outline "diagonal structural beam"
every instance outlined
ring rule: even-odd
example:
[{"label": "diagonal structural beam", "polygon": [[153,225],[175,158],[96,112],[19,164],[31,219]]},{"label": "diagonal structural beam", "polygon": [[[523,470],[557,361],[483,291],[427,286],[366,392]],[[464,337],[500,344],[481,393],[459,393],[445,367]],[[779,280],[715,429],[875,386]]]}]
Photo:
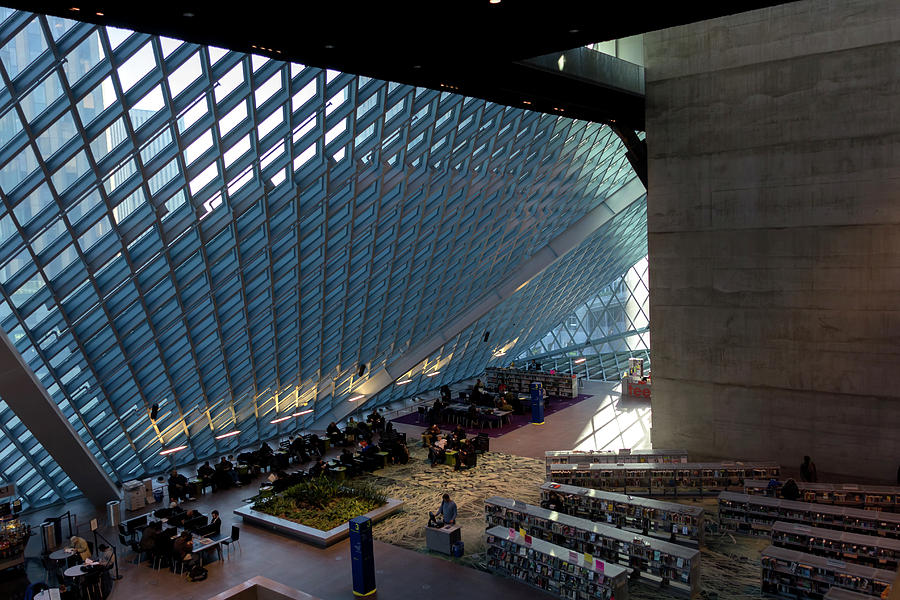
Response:
[{"label": "diagonal structural beam", "polygon": [[95,506],[101,507],[108,501],[121,498],[119,490],[65,417],[31,369],[24,361],[5,332],[0,329],[0,395],[10,408],[65,472],[73,482]]},{"label": "diagonal structural beam", "polygon": [[[510,297],[535,277],[578,246],[603,225],[626,209],[645,195],[646,189],[638,178],[634,177],[595,208],[554,238],[510,274],[503,283],[487,294],[481,300],[449,322],[446,326],[434,335],[406,351],[402,356],[373,373],[369,379],[353,391],[353,395],[361,394],[369,399],[389,386],[399,377],[414,367],[479,319]],[[327,412],[317,417],[311,428],[319,429],[331,421],[339,421],[360,408],[360,404],[343,401],[336,404]],[[325,391],[327,384],[321,381],[319,388]]]}]

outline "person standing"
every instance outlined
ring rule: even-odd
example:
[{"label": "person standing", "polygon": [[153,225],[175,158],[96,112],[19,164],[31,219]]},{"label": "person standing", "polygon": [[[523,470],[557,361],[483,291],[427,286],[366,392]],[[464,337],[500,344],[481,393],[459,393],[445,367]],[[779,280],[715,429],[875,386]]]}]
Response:
[{"label": "person standing", "polygon": [[803,458],[803,462],[800,468],[802,480],[806,482],[817,482],[817,475],[815,463],[811,461],[810,455]]},{"label": "person standing", "polygon": [[455,502],[451,500],[449,494],[445,493],[442,497],[442,501],[440,506],[438,512],[442,516],[444,525],[450,525],[455,524],[457,516],[457,506]]}]

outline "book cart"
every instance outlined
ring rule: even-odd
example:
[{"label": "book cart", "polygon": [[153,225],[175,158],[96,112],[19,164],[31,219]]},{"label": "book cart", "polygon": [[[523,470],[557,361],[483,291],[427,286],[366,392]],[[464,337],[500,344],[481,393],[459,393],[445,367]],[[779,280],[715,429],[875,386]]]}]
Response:
[{"label": "book cart", "polygon": [[675,541],[683,541],[702,542],[704,526],[703,518],[704,508],[697,506],[688,506],[681,504],[549,482],[541,486],[542,500],[547,501],[554,492],[560,496],[562,507],[561,512],[618,527],[639,531],[644,535],[651,535]]},{"label": "book cart", "polygon": [[583,465],[563,464],[551,465],[550,479],[556,483],[635,494],[654,496],[695,496],[712,495],[733,488],[743,489],[744,479],[764,476],[770,478],[779,476],[780,468],[775,462],[721,462],[723,463],[635,464],[597,464]]},{"label": "book cart", "polygon": [[865,535],[778,521],[774,524],[772,530],[772,544],[777,546],[857,564],[896,571],[900,562],[900,540],[875,536]]},{"label": "book cart", "polygon": [[530,536],[522,536],[517,530],[497,526],[485,530],[485,542],[488,570],[516,579],[530,586],[567,600],[628,600],[627,569],[587,556]]},{"label": "book cart", "polygon": [[[848,484],[832,484],[796,482],[801,493],[801,501],[868,509],[900,512],[900,487]],[[750,494],[765,494],[769,484],[768,480],[748,479],[744,484],[744,492]],[[780,496],[780,484],[776,489],[776,493]]]},{"label": "book cart", "polygon": [[822,599],[831,587],[841,588],[872,596],[879,597],[895,578],[894,572],[817,556],[774,546],[768,546],[762,553],[762,589],[763,593],[795,598],[805,598]]},{"label": "book cart", "polygon": [[485,372],[486,376],[486,386],[490,389],[496,389],[501,383],[506,385],[508,391],[523,394],[529,393],[531,382],[540,382],[547,396],[574,398],[578,396],[578,382],[577,377],[567,374],[554,374],[538,371],[530,371],[508,368],[487,367]]},{"label": "book cart", "polygon": [[645,449],[641,450],[622,449],[617,452],[611,451],[585,451],[567,450],[545,451],[546,472],[549,476],[551,464],[578,464],[582,465],[596,463],[684,463],[688,462],[688,453],[684,450]]},{"label": "book cart", "polygon": [[720,528],[740,534],[753,535],[770,535],[772,526],[776,521],[791,522],[867,535],[872,535],[900,539],[900,514],[786,500],[764,496],[752,495],[730,492],[722,492],[718,499],[718,512]]},{"label": "book cart", "polygon": [[699,594],[700,585],[700,554],[699,550],[623,531],[614,527],[559,513],[506,498],[493,497],[485,500],[485,518],[487,527],[500,527],[524,530],[525,534],[559,545],[574,551],[589,554],[602,560],[623,565],[647,580],[690,595]]}]

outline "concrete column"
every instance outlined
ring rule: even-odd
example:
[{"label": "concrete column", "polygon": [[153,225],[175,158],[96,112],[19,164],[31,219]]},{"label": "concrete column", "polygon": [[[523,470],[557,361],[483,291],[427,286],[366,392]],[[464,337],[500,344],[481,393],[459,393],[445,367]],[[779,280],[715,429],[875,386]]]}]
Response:
[{"label": "concrete column", "polygon": [[693,457],[774,459],[796,470],[804,454],[810,454],[821,472],[894,481],[900,459],[900,115],[900,11],[894,0],[809,0],[646,34],[647,149],[649,156],[648,218],[653,362],[653,444],[659,447],[685,447]]}]

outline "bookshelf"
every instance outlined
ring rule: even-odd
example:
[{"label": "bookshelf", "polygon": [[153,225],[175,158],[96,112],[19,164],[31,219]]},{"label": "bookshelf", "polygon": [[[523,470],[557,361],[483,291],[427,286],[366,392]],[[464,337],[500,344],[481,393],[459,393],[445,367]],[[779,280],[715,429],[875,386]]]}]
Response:
[{"label": "bookshelf", "polygon": [[875,536],[864,535],[779,521],[772,526],[772,544],[776,546],[849,562],[884,569],[896,570],[900,561],[900,540]]},{"label": "bookshelf", "polygon": [[488,568],[493,572],[516,579],[530,586],[567,600],[628,600],[627,570],[617,565],[606,563],[540,539],[522,537],[516,530],[497,526],[487,529],[484,535]]},{"label": "bookshelf", "polygon": [[811,526],[846,531],[866,535],[872,535],[896,539],[900,539],[900,514],[794,501],[769,497],[730,492],[722,492],[718,499],[719,509],[718,513],[720,527],[739,534],[756,535],[770,535],[773,524],[777,521],[800,523]]},{"label": "bookshelf", "polygon": [[486,386],[490,389],[496,389],[501,383],[505,384],[509,391],[526,394],[530,392],[530,383],[540,381],[545,391],[545,396],[567,397],[574,398],[578,396],[578,381],[575,376],[563,374],[552,374],[539,371],[528,371],[511,368],[504,368],[488,367],[485,372],[486,376]]},{"label": "bookshelf", "polygon": [[[832,484],[797,482],[801,495],[800,500],[807,502],[859,508],[900,512],[900,487],[848,484]],[[765,494],[769,480],[749,479],[744,482],[745,493],[752,494]],[[775,491],[780,495],[780,485]]]},{"label": "bookshelf", "polygon": [[639,531],[643,534],[667,539],[671,541],[686,540],[702,543],[704,508],[602,491],[548,482],[541,485],[542,501],[548,501],[551,492],[556,492],[562,499],[562,512],[571,515],[626,529]]},{"label": "bookshelf", "polygon": [[664,463],[602,464],[579,465],[571,464],[561,464],[551,465],[550,480],[563,484],[652,496],[695,496],[712,495],[733,488],[743,489],[744,479],[763,476],[770,478],[779,476],[780,467],[774,462],[723,462],[719,463],[686,463],[668,464]]},{"label": "bookshelf", "polygon": [[817,556],[774,546],[768,546],[762,553],[762,589],[763,593],[796,598],[800,597],[805,598],[822,599],[832,586],[872,596],[879,597],[895,578],[894,572]]},{"label": "bookshelf", "polygon": [[647,580],[672,590],[692,595],[699,593],[700,585],[700,554],[699,550],[623,531],[617,528],[500,497],[493,497],[485,500],[485,518],[487,527],[522,529],[530,536],[559,545],[576,552],[587,553],[602,560],[623,565]]},{"label": "bookshelf", "polygon": [[684,450],[661,450],[652,449],[636,450],[624,449],[617,452],[611,451],[584,451],[568,450],[546,451],[545,457],[546,469],[549,476],[551,464],[579,464],[584,465],[588,464],[627,463],[688,463],[688,453]]},{"label": "bookshelf", "polygon": [[823,600],[872,600],[872,596],[836,587],[831,587],[825,595]]}]

